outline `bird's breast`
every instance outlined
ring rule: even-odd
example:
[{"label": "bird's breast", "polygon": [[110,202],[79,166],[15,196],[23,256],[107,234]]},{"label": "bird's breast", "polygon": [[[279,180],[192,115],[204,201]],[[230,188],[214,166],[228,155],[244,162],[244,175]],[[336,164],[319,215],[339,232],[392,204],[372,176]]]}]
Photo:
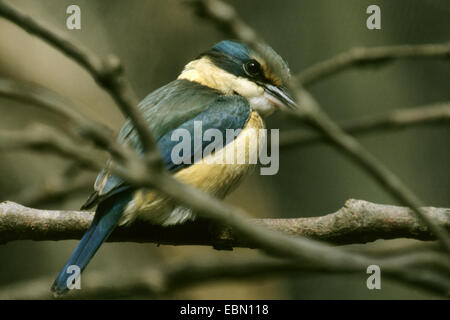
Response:
[{"label": "bird's breast", "polygon": [[183,182],[194,186],[204,191],[223,198],[230,190],[234,188],[241,179],[255,167],[259,151],[259,147],[260,139],[265,139],[265,131],[259,129],[264,129],[264,122],[257,112],[252,111],[249,119],[246,125],[233,141],[227,144],[221,149],[205,157],[199,161],[184,169],[176,173],[175,177]]},{"label": "bird's breast", "polygon": [[[234,140],[215,152],[208,155],[189,166],[179,171],[175,174],[175,178],[183,182],[210,194],[223,198],[239,184],[243,178],[255,168],[260,147],[260,141],[265,141],[266,135],[265,128],[263,120],[256,111],[252,111],[247,123]],[[134,220],[136,217],[165,225],[172,224],[172,219],[175,212],[181,208],[175,206],[168,198],[151,190],[140,189],[136,191],[132,201],[130,203],[120,224],[125,224]],[[183,217],[176,218],[175,223],[194,217],[190,211],[182,212]]]}]

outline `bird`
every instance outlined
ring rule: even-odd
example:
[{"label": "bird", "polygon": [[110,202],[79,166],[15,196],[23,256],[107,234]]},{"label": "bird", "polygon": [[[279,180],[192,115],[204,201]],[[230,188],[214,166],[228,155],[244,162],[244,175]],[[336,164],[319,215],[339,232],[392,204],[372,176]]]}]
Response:
[{"label": "bird", "polygon": [[[238,146],[246,145],[248,138],[259,138],[260,129],[265,129],[265,118],[278,109],[295,108],[295,102],[286,88],[290,77],[289,66],[269,45],[261,44],[251,47],[237,40],[223,40],[202,53],[184,67],[177,79],[152,92],[139,103],[138,107],[156,143],[165,167],[176,179],[222,199],[234,189],[254,168],[255,164],[247,162],[243,163],[225,164],[207,160],[216,159],[236,150]],[[80,241],[77,247],[53,283],[51,290],[56,297],[67,293],[71,288],[69,266],[77,266],[81,273],[102,244],[117,226],[129,226],[136,220],[144,220],[154,224],[169,226],[184,223],[196,218],[195,212],[174,203],[167,197],[152,190],[135,188],[110,171],[115,162],[109,159],[104,168],[98,175],[94,185],[94,192],[80,209],[85,210],[97,206],[92,223]],[[223,147],[213,150],[199,159],[193,156],[206,150],[206,142],[194,147],[190,153],[183,154],[183,158],[189,158],[194,161],[177,162],[173,160],[172,151],[177,142],[172,139],[173,132],[183,128],[192,134],[196,123],[200,123],[203,130],[215,129],[224,134],[229,129],[239,130],[231,143],[227,142]],[[119,132],[118,141],[133,148],[139,155],[143,155],[143,149],[139,136],[130,119],[127,119]],[[255,150],[250,150],[247,145],[245,149],[247,160]]]}]

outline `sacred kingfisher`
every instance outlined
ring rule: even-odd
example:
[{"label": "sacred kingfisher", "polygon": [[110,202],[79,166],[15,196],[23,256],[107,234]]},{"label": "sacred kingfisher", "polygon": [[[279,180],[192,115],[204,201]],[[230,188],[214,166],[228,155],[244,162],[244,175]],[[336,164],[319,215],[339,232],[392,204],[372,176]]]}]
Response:
[{"label": "sacred kingfisher", "polygon": [[[290,76],[289,68],[286,63],[273,49],[266,45],[260,45],[256,51],[237,41],[221,41],[186,65],[177,79],[149,94],[138,106],[155,140],[167,169],[179,180],[215,196],[223,198],[256,166],[249,163],[231,164],[216,163],[210,158],[219,157],[247,143],[259,130],[265,127],[263,119],[278,108],[293,108],[295,104],[285,87]],[[151,190],[133,188],[120,178],[110,173],[111,161],[108,161],[104,170],[100,172],[94,185],[94,192],[81,209],[88,209],[97,205],[96,212],[92,223],[52,286],[52,290],[57,296],[69,290],[67,282],[72,273],[67,270],[72,264],[83,270],[100,246],[117,226],[132,224],[135,219],[142,219],[165,226],[182,223],[195,218],[195,214],[189,209],[174,204],[166,197]],[[195,123],[200,123],[204,130],[214,128],[225,134],[226,129],[240,129],[239,134],[234,137],[234,143],[227,143],[221,148],[190,164],[173,162],[172,149],[177,142],[172,139],[173,131],[182,128],[193,133]],[[131,121],[127,120],[121,129],[118,139],[120,143],[130,144],[138,153],[142,153],[142,145]],[[194,157],[194,153],[205,150],[206,144],[204,143],[192,151],[190,157]]]}]

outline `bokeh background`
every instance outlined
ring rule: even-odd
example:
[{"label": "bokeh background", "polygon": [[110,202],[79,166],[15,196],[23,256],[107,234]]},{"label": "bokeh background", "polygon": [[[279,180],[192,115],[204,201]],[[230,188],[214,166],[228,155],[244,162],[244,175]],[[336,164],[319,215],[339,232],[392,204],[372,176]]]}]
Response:
[{"label": "bokeh background", "polygon": [[[15,0],[13,4],[36,18],[71,36],[100,55],[113,53],[120,57],[130,80],[139,98],[177,77],[184,65],[202,51],[223,39],[223,35],[206,22],[198,19],[182,1],[107,0]],[[443,42],[450,41],[450,2],[446,0],[412,0],[404,1],[356,0],[274,1],[266,0],[238,1],[230,1],[246,21],[257,30],[288,62],[294,73],[315,63],[356,46],[370,46]],[[331,147],[323,144],[286,150],[280,154],[280,172],[274,176],[259,176],[257,172],[226,200],[242,207],[255,217],[296,217],[321,215],[336,211],[349,198],[363,199],[374,202],[396,204],[394,200],[364,172]],[[438,102],[450,100],[450,62],[441,60],[408,60],[395,62],[382,68],[346,71],[313,85],[310,90],[329,114],[340,121]],[[117,132],[124,120],[112,101],[79,66],[49,46],[6,21],[0,19],[0,76],[33,82],[49,88],[70,99],[81,111]],[[450,207],[450,128],[443,126],[433,126],[365,136],[359,139],[367,148],[400,176],[429,206]],[[383,279],[381,290],[367,290],[365,276],[300,275],[294,276],[244,281],[240,280],[204,284],[179,291],[165,298],[284,299],[383,299],[436,298],[430,294]],[[256,250],[240,249],[229,252],[219,252],[207,247],[157,247],[153,244],[109,243],[103,245],[85,273],[97,271],[121,273],[124,277],[145,266],[209,257],[245,256],[258,254]],[[76,245],[77,241],[42,242],[16,241],[0,246],[0,290],[11,284],[57,274]],[[41,188],[71,168],[70,163],[54,156],[28,152],[0,153],[0,200],[21,201],[28,187]],[[0,129],[20,129],[37,122],[53,123],[57,119],[31,105],[0,99]],[[76,170],[73,179],[85,181],[84,186],[69,198],[41,204],[45,208],[78,209],[90,192],[95,173]],[[82,30],[66,30],[66,7],[74,3],[81,7]],[[381,7],[382,30],[366,29],[366,7],[375,3]],[[269,127],[285,130],[294,126],[281,116],[275,115],[267,121]],[[387,246],[402,240],[379,242]]]}]

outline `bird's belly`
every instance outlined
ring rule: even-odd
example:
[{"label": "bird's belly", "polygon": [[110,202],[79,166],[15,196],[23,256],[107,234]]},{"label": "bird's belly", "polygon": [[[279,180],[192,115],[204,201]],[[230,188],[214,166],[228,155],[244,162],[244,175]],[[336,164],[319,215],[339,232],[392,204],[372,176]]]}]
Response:
[{"label": "bird's belly", "polygon": [[[265,131],[258,130],[264,128],[264,122],[257,112],[252,111],[250,118],[246,125],[235,139],[216,152],[205,157],[199,161],[177,172],[174,176],[181,181],[220,198],[224,197],[237,186],[242,179],[256,166],[256,161],[259,150],[259,142],[261,138],[265,138]],[[166,225],[181,223],[195,217],[189,209],[179,208],[166,197],[154,191],[141,189],[136,192],[133,200],[125,211],[120,224],[124,224],[133,220],[136,218],[148,220],[154,223]],[[230,164],[228,160],[233,160]]]}]

